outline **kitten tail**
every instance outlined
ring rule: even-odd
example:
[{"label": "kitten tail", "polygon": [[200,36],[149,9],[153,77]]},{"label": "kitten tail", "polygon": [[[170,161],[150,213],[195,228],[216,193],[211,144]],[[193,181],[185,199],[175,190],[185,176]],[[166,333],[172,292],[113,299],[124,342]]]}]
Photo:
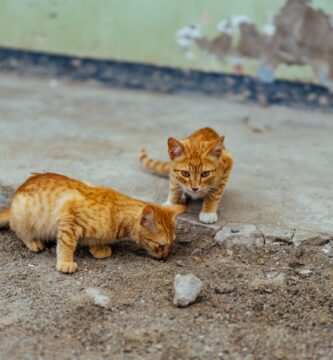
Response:
[{"label": "kitten tail", "polygon": [[161,161],[150,159],[144,149],[139,150],[139,159],[144,168],[149,170],[152,172],[161,176],[167,177],[169,176],[170,168],[170,162],[168,161]]},{"label": "kitten tail", "polygon": [[9,209],[5,209],[7,210],[0,211],[0,228],[7,227],[9,225],[10,213]]}]

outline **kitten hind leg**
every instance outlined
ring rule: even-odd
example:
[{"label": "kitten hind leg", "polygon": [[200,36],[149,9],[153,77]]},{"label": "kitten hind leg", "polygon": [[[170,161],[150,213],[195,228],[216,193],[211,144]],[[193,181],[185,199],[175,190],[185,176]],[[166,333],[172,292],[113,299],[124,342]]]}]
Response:
[{"label": "kitten hind leg", "polygon": [[91,246],[89,249],[89,251],[94,258],[101,259],[109,257],[112,255],[112,251],[110,247],[108,246]]},{"label": "kitten hind leg", "polygon": [[28,233],[29,232],[23,233],[15,231],[20,239],[28,249],[29,251],[34,252],[36,253],[44,250],[45,248],[45,244],[43,241],[39,240],[34,240],[32,237],[32,236],[27,235]]},{"label": "kitten hind leg", "polygon": [[44,250],[45,248],[45,243],[40,240],[33,240],[35,241],[25,242],[23,241],[29,250],[33,252],[40,252]]}]

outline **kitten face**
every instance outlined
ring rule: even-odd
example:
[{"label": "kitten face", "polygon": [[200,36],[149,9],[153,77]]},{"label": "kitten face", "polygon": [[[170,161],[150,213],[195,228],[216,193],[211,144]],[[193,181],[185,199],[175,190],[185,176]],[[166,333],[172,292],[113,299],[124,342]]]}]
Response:
[{"label": "kitten face", "polygon": [[201,193],[203,195],[208,192],[210,187],[214,186],[214,175],[220,164],[220,157],[222,153],[224,136],[212,142],[204,142],[193,144],[179,141],[172,138],[168,139],[169,154],[172,164],[173,174],[178,182],[183,188],[185,192],[195,197]]},{"label": "kitten face", "polygon": [[145,248],[152,257],[158,259],[164,258],[168,256],[172,245],[176,237],[175,232],[175,218],[186,210],[186,206],[181,205],[165,206],[158,206],[148,205],[143,209],[140,220],[140,225],[139,242],[141,246]]}]

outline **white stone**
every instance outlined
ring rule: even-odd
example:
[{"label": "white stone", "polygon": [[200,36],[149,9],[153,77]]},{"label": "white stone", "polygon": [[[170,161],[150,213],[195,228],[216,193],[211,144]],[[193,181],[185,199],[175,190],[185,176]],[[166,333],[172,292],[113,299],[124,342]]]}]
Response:
[{"label": "white stone", "polygon": [[102,293],[99,289],[93,288],[87,288],[85,291],[90,301],[95,305],[97,305],[105,308],[109,306],[110,302],[110,298]]},{"label": "white stone", "polygon": [[302,269],[298,271],[298,274],[303,278],[307,278],[311,276],[312,274],[312,270],[306,269]]},{"label": "white stone", "polygon": [[332,247],[330,243],[329,243],[324,246],[322,246],[324,247],[320,250],[329,257],[333,257]]},{"label": "white stone", "polygon": [[200,279],[193,275],[192,274],[184,275],[177,274],[174,279],[175,296],[174,297],[173,304],[179,307],[185,307],[189,305],[194,302],[197,298],[200,292],[202,287],[202,283]]}]

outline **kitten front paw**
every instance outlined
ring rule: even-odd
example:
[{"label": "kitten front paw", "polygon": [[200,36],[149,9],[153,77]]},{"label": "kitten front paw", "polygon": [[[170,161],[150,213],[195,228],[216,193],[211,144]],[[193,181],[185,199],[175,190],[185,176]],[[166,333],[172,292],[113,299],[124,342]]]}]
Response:
[{"label": "kitten front paw", "polygon": [[209,224],[217,222],[218,218],[217,213],[213,212],[209,213],[205,212],[200,212],[199,217],[199,219],[201,222]]},{"label": "kitten front paw", "polygon": [[109,257],[112,255],[112,251],[110,247],[108,246],[94,246],[96,247],[91,247],[90,246],[89,251],[94,258],[101,259]]},{"label": "kitten front paw", "polygon": [[175,205],[173,204],[172,204],[168,199],[161,205],[168,206]]},{"label": "kitten front paw", "polygon": [[73,273],[77,271],[78,269],[77,263],[73,262],[58,261],[56,267],[59,272],[68,273]]}]

